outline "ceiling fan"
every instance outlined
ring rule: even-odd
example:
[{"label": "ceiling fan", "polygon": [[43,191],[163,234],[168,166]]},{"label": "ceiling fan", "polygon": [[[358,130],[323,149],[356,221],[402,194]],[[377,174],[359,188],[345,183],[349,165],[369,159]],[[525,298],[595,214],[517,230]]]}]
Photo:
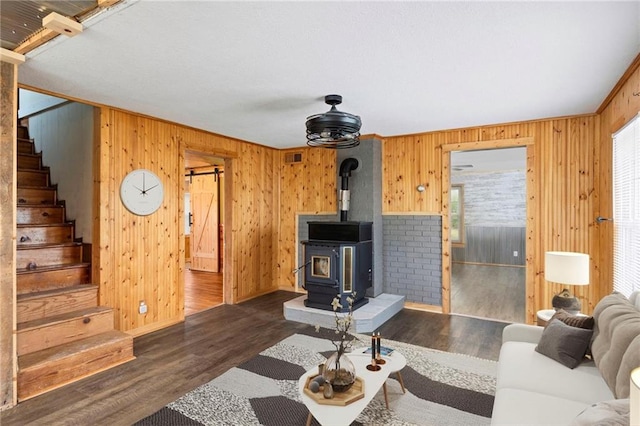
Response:
[{"label": "ceiling fan", "polygon": [[473,165],[469,164],[465,164],[461,165],[453,165],[451,166],[453,171],[461,171],[465,169],[471,168],[475,167]]}]

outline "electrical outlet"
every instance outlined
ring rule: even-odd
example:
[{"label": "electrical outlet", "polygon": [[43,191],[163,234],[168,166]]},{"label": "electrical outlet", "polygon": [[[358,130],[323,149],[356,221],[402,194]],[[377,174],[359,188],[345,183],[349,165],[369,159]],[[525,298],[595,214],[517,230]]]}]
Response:
[{"label": "electrical outlet", "polygon": [[147,305],[146,305],[145,301],[140,301],[139,309],[138,309],[140,314],[146,314],[148,309]]},{"label": "electrical outlet", "polygon": [[516,257],[518,256],[518,251],[513,251],[513,256]]}]

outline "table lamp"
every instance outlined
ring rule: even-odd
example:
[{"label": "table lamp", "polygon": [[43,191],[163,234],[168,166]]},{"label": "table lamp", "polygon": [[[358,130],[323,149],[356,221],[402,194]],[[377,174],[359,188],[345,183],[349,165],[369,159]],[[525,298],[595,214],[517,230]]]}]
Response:
[{"label": "table lamp", "polygon": [[[545,252],[545,280],[556,283],[572,285],[588,285],[590,268],[589,265],[589,255],[582,253],[554,251]],[[563,309],[569,313],[576,314],[580,312],[581,304],[579,300],[570,293],[568,289],[563,289],[560,293],[554,296],[552,300],[552,305],[555,310]]]}]

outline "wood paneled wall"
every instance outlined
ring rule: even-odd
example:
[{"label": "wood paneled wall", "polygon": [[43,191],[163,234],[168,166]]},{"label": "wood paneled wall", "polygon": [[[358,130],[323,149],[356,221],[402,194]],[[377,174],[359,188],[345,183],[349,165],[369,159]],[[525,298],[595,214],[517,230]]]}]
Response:
[{"label": "wood paneled wall", "polygon": [[[630,67],[630,76],[607,105],[604,105],[600,115],[600,132],[598,136],[596,174],[595,184],[598,189],[597,194],[595,215],[609,218],[613,218],[612,177],[612,166],[613,158],[612,135],[640,112],[640,54],[634,62],[636,68]],[[613,282],[613,222],[603,222],[597,226],[598,234],[598,242],[601,249],[599,255],[598,268],[596,272],[601,283],[602,295],[606,294],[612,290]]]},{"label": "wood paneled wall", "polygon": [[[595,169],[597,162],[596,145],[600,119],[595,115],[583,116],[461,129],[406,136],[385,138],[383,145],[383,214],[422,213],[446,214],[448,210],[448,172],[449,152],[458,149],[485,149],[506,145],[528,145],[528,229],[527,235],[531,249],[527,254],[528,271],[527,276],[527,321],[533,321],[537,310],[549,307],[552,296],[559,291],[561,286],[548,283],[544,280],[544,252],[550,250],[578,251],[591,254],[592,260],[592,272],[599,267],[599,254],[594,221],[596,200]],[[584,312],[590,312],[603,293],[596,274],[592,274],[593,278],[591,286],[575,288],[575,293],[583,299]],[[418,184],[424,184],[427,190],[419,194],[415,189]],[[444,261],[443,281],[447,281],[448,272]],[[448,241],[442,246],[445,254],[449,252]],[[448,289],[445,284],[443,299],[448,299]],[[443,306],[448,310],[448,302],[443,300]]]},{"label": "wood paneled wall", "polygon": [[17,65],[4,62],[0,62],[0,149],[1,153],[0,158],[0,410],[14,406],[17,402],[16,383],[16,346],[15,341],[16,319],[15,303],[16,293],[16,206],[17,180],[16,176],[17,164]]},{"label": "wood paneled wall", "polygon": [[[183,272],[184,268],[184,151],[189,150],[225,158],[225,194],[227,198],[225,228],[225,303],[235,303],[277,289],[275,274],[278,217],[277,198],[279,156],[275,150],[162,121],[104,107],[99,112],[100,135],[95,152],[96,181],[94,206],[96,213],[94,235],[99,237],[99,250],[94,250],[94,279],[100,286],[100,303],[116,309],[116,328],[136,334],[145,333],[181,320],[184,316]],[[166,199],[158,211],[146,217],[136,216],[127,211],[120,201],[119,192],[120,183],[127,173],[138,168],[146,168],[156,173],[162,179]],[[147,314],[138,314],[138,306],[143,299],[148,307]]]},{"label": "wood paneled wall", "polygon": [[[297,267],[297,226],[296,219],[298,214],[337,214],[337,183],[336,154],[335,150],[320,148],[301,148],[293,150],[284,150],[279,152],[280,168],[280,203],[279,207],[280,217],[279,244],[277,264],[278,266],[277,277],[280,288],[291,290],[295,289],[296,277],[292,271]],[[290,153],[302,153],[302,161],[298,163],[285,163],[285,157]]]}]

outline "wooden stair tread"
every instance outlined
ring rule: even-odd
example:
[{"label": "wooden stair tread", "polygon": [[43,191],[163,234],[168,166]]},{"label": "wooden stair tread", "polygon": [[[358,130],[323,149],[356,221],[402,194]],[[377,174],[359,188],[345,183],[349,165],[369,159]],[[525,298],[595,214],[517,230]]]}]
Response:
[{"label": "wooden stair tread", "polygon": [[[41,173],[45,174],[50,172],[49,167],[43,166],[43,168],[41,169],[35,169],[18,167],[17,170],[19,172],[26,172]],[[29,154],[27,153],[21,153],[24,154]]]},{"label": "wooden stair tread", "polygon": [[98,287],[93,284],[79,284],[76,285],[48,290],[41,291],[22,294],[17,294],[17,301],[22,302],[44,298],[56,295],[61,295],[86,290],[93,290],[97,291]]},{"label": "wooden stair tread", "polygon": [[66,243],[44,244],[38,244],[26,246],[22,246],[18,245],[16,250],[25,250],[44,249],[58,247],[67,247],[82,246],[82,242],[68,242]]},{"label": "wooden stair tread", "polygon": [[105,346],[119,341],[128,340],[133,340],[132,336],[116,330],[106,332],[76,341],[49,348],[36,352],[20,356],[18,360],[19,368],[21,372],[37,366],[43,363],[51,363],[69,356],[73,356],[88,349],[100,346]]},{"label": "wooden stair tread", "polygon": [[75,221],[66,220],[64,201],[58,200],[58,185],[51,183],[50,168],[43,164],[43,152],[38,152],[26,126],[20,126],[17,131],[17,202],[16,229],[18,233],[16,279],[16,315],[17,320],[16,349],[18,355],[17,388],[19,402],[135,359],[132,336],[114,329],[114,311],[111,307],[97,306],[99,287],[91,283],[91,264],[83,261],[84,243],[75,237]]},{"label": "wooden stair tread", "polygon": [[92,315],[108,312],[112,310],[112,308],[97,306],[96,307],[88,308],[76,311],[69,312],[45,318],[25,322],[17,324],[17,331],[22,332],[34,328],[39,328],[45,325],[50,326],[80,317],[88,317]]},{"label": "wooden stair tread", "polygon": [[17,187],[19,189],[25,189],[44,190],[57,190],[57,185],[22,185],[18,182]]},{"label": "wooden stair tread", "polygon": [[23,228],[40,227],[44,228],[49,227],[53,227],[68,226],[66,227],[74,226],[73,222],[63,222],[59,223],[54,223],[32,224],[17,224],[17,229]]},{"label": "wooden stair tread", "polygon": [[22,274],[37,273],[47,271],[60,270],[65,269],[82,268],[90,266],[90,263],[74,263],[72,264],[66,264],[45,266],[37,267],[36,269],[32,270],[24,268],[17,269],[17,274]]}]

